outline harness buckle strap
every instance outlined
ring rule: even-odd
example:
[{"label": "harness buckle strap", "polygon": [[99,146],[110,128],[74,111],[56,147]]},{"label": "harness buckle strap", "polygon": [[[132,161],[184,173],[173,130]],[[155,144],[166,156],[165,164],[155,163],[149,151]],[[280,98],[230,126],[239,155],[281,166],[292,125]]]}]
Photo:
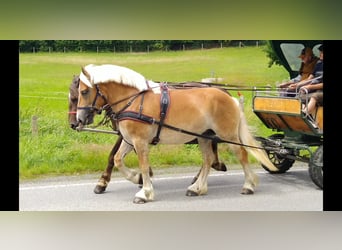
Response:
[{"label": "harness buckle strap", "polygon": [[159,136],[160,136],[161,129],[163,126],[164,122],[167,112],[170,102],[169,90],[167,86],[167,84],[163,83],[160,87],[162,91],[161,90],[160,105],[160,120],[158,128],[156,135],[152,140],[151,144],[156,145],[160,140]]}]

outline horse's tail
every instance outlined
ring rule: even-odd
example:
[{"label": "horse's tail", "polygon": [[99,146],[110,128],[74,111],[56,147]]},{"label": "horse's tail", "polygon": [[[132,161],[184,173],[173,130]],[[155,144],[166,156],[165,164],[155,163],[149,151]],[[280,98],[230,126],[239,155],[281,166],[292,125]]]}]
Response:
[{"label": "horse's tail", "polygon": [[[242,107],[239,107],[240,113],[239,135],[241,143],[248,146],[244,148],[246,148],[258,161],[270,170],[273,171],[278,171],[279,169],[275,167],[273,163],[270,160],[268,156],[265,151],[265,150],[261,149],[261,146],[256,140],[250,131]],[[237,103],[238,107],[239,106],[239,102],[235,97],[234,99]]]}]

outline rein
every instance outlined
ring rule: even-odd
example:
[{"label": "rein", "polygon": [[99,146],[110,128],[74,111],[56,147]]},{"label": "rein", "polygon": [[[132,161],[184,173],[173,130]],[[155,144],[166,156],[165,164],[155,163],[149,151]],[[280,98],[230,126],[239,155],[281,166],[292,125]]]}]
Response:
[{"label": "rein", "polygon": [[[167,84],[170,86],[174,88],[178,88],[185,89],[196,87],[217,87],[225,90],[228,91],[230,90],[235,91],[243,90],[244,91],[257,91],[268,90],[272,88],[270,85],[255,87],[251,87],[244,85],[230,84],[220,83],[204,82],[192,81],[190,82],[186,82],[176,83],[168,82]],[[191,84],[196,84],[199,86],[193,85]]]},{"label": "rein", "polygon": [[[216,136],[212,135],[204,134],[200,134],[189,131],[176,127],[170,125],[165,123],[162,123],[154,118],[138,113],[130,111],[126,111],[118,115],[117,120],[121,120],[129,118],[132,120],[140,121],[145,122],[149,124],[156,124],[163,127],[174,130],[178,132],[183,133],[194,136],[199,137],[206,139],[209,139],[216,142],[221,142],[237,145],[253,148],[261,149],[265,149],[262,147],[258,147],[244,144],[231,141],[224,140]],[[154,145],[156,144],[150,143]]]},{"label": "rein", "polygon": [[[200,137],[205,139],[209,139],[216,142],[221,143],[223,142],[226,143],[242,146],[259,149],[265,149],[262,147],[260,147],[248,145],[231,141],[224,140],[214,135],[199,134],[185,130],[175,127],[172,126],[167,124],[164,124],[162,125],[170,129],[175,130],[179,132],[195,136]],[[157,122],[156,122],[157,124],[159,123]]]},{"label": "rein", "polygon": [[[222,142],[242,146],[259,149],[265,149],[262,147],[258,147],[235,142],[231,141],[224,140],[214,135],[200,134],[189,131],[176,127],[170,125],[163,122],[164,118],[165,117],[161,116],[161,122],[151,117],[142,114],[142,108],[143,102],[140,106],[140,111],[139,113],[131,111],[125,111],[139,95],[143,94],[150,89],[146,89],[130,96],[124,98],[109,105],[108,102],[104,95],[101,93],[97,85],[96,86],[97,93],[91,107],[78,107],[78,109],[82,109],[97,110],[100,114],[102,110],[106,110],[106,115],[111,119],[119,121],[124,119],[128,119],[145,122],[149,124],[155,124],[159,125],[157,136],[153,138],[151,144],[156,145],[159,141],[159,135],[161,127],[165,127],[181,133],[182,133],[211,140],[217,142]],[[117,112],[113,112],[112,106],[116,105],[126,100],[131,99],[122,109]],[[96,101],[98,96],[100,96],[104,99],[106,103],[101,109],[97,109],[95,106]],[[163,111],[166,112],[165,108]]]},{"label": "rein", "polygon": [[144,90],[143,90],[137,93],[130,96],[124,98],[120,100],[109,105],[107,101],[107,104],[103,106],[105,107],[106,106],[111,107],[116,105],[122,102],[131,98],[132,98],[118,113],[122,112],[124,110],[131,105],[134,100],[140,95],[146,92],[148,89]]}]

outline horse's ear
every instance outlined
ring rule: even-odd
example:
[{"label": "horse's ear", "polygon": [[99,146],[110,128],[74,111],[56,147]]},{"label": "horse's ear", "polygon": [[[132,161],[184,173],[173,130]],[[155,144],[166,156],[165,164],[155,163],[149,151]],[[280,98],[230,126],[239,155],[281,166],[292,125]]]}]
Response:
[{"label": "horse's ear", "polygon": [[84,66],[81,68],[81,72],[79,77],[81,81],[89,87],[92,88],[93,86],[93,81],[91,76],[87,69],[87,65],[85,68]]},{"label": "horse's ear", "polygon": [[81,67],[83,68],[81,69],[83,74],[84,74],[89,81],[90,81],[90,76],[88,72],[86,71],[85,67]]}]

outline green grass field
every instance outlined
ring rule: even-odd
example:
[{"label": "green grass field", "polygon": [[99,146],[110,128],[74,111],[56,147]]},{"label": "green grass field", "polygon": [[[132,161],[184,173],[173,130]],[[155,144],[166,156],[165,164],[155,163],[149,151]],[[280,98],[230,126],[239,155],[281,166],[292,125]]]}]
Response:
[{"label": "green grass field", "polygon": [[[82,66],[90,63],[97,64],[115,64],[128,67],[142,74],[148,79],[156,81],[174,82],[199,81],[203,78],[214,77],[224,78],[224,84],[235,84],[252,87],[270,85],[274,87],[276,82],[288,78],[288,74],[283,67],[275,66],[268,68],[268,59],[262,47],[244,47],[242,48],[225,48],[205,50],[156,52],[146,53],[50,53],[20,54],[19,60],[19,169],[20,179],[35,178],[50,175],[68,174],[99,173],[105,169],[109,153],[116,139],[116,135],[86,132],[76,132],[70,128],[67,119],[69,86],[73,76],[79,74]],[[158,145],[151,147],[150,161],[153,168],[162,168],[174,165],[184,166],[201,165],[201,156],[196,145]],[[242,91],[245,97],[245,111],[248,122],[253,129],[255,135],[266,136],[272,134],[261,122],[252,111],[251,97],[252,93],[248,91]],[[236,158],[227,151],[228,146],[224,144],[219,144],[219,156],[226,164],[237,163]],[[127,166],[136,168],[138,163],[134,153],[130,153],[126,158],[125,162]],[[38,135],[32,134],[32,116],[38,117]],[[232,95],[237,96],[236,91],[231,91]],[[98,116],[96,122],[103,117]]]}]

